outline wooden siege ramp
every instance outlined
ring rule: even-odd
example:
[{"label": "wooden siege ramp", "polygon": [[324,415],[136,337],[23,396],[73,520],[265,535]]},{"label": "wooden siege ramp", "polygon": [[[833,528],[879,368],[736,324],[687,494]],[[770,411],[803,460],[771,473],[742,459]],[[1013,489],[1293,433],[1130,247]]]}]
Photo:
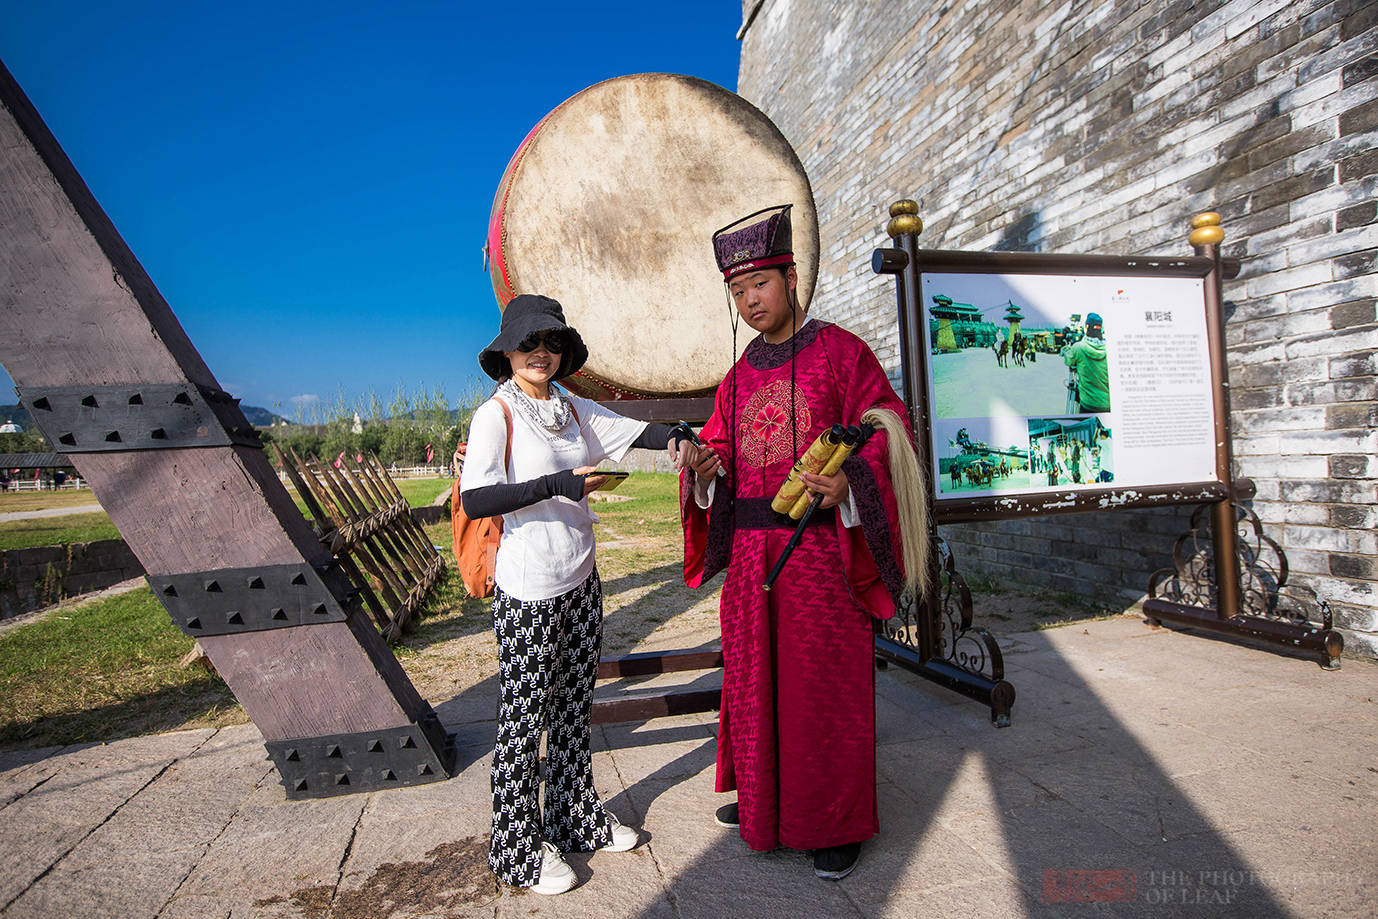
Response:
[{"label": "wooden siege ramp", "polygon": [[0,358],[28,408],[59,450],[68,454],[148,573],[154,590],[184,631],[194,635],[264,737],[290,797],[314,797],[445,778],[453,766],[453,747],[427,702],[418,694],[362,608],[358,595],[287,494],[234,400],[225,395],[169,307],[8,71],[0,67]]}]

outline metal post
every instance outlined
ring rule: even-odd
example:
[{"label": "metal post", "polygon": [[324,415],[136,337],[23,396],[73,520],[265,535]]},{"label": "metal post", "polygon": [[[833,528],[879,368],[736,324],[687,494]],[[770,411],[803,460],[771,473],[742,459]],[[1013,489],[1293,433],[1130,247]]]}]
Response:
[{"label": "metal post", "polygon": [[[1212,266],[1204,278],[1207,330],[1211,359],[1211,379],[1216,441],[1216,479],[1226,488],[1224,497],[1210,504],[1214,583],[1214,607],[1208,608],[1185,602],[1181,592],[1158,595],[1156,574],[1142,608],[1150,625],[1164,620],[1225,634],[1243,635],[1287,648],[1318,653],[1324,669],[1339,669],[1344,636],[1334,629],[1328,606],[1320,602],[1320,626],[1312,625],[1308,615],[1305,620],[1277,616],[1268,609],[1246,610],[1240,549],[1240,516],[1257,532],[1261,529],[1256,517],[1238,503],[1252,497],[1253,487],[1249,479],[1234,479],[1230,426],[1230,402],[1221,282],[1230,262],[1222,263],[1218,249],[1225,236],[1218,213],[1207,212],[1194,217],[1189,241],[1198,257],[1209,259]],[[1280,547],[1274,546],[1280,557],[1281,567],[1275,590],[1281,589],[1286,576],[1286,560]],[[1179,558],[1175,577],[1197,579],[1184,573]],[[1193,518],[1193,531],[1200,520]]]},{"label": "metal post", "polygon": [[1211,259],[1215,264],[1204,280],[1208,342],[1211,352],[1211,378],[1216,440],[1216,476],[1227,488],[1227,497],[1214,503],[1211,512],[1216,591],[1216,614],[1221,619],[1232,619],[1243,612],[1241,600],[1241,575],[1234,503],[1235,495],[1230,425],[1230,402],[1219,249],[1225,235],[1218,213],[1208,212],[1193,217],[1189,240],[1197,255]]},{"label": "metal post", "polygon": [[[921,389],[925,385],[927,356],[922,331],[921,291],[919,282],[917,237],[923,228],[916,201],[904,199],[891,204],[887,234],[900,246],[900,250],[878,250],[872,260],[875,272],[895,275],[896,282],[903,394],[909,411],[919,465],[928,475],[932,475],[931,437],[928,401]],[[929,583],[934,586],[927,597],[916,601],[919,659],[926,662],[937,655],[939,603],[941,594],[939,565],[936,551],[929,558]],[[937,545],[936,515],[930,515],[930,537],[933,545]]]},{"label": "metal post", "polygon": [[[999,727],[1008,727],[1016,690],[1004,678],[1003,660],[996,639],[983,629],[971,630],[969,637],[979,643],[992,675],[969,669],[957,660],[954,648],[939,648],[943,632],[944,592],[941,588],[936,514],[930,514],[929,528],[932,550],[927,561],[932,589],[927,597],[915,603],[913,644],[879,634],[875,641],[878,661],[893,662],[938,684],[990,706],[992,723]],[[926,391],[928,354],[924,344],[917,236],[923,230],[916,202],[906,199],[893,203],[887,233],[901,248],[876,249],[871,263],[875,273],[896,277],[903,391],[914,433],[917,460],[928,476],[933,474],[929,404]],[[954,629],[952,640],[958,643],[967,632]]]}]

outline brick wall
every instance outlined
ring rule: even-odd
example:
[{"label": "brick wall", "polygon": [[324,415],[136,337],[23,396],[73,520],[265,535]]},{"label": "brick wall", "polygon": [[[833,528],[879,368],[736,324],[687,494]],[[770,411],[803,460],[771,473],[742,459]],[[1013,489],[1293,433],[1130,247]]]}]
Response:
[{"label": "brick wall", "polygon": [[144,569],[122,539],[114,539],[83,543],[0,551],[0,620],[49,605],[67,597],[102,589],[143,574]]},{"label": "brick wall", "polygon": [[[1191,254],[1185,238],[1193,214],[1217,209],[1227,234],[1223,254],[1243,259],[1242,275],[1225,287],[1237,474],[1258,483],[1253,507],[1289,558],[1293,581],[1313,587],[1331,602],[1351,649],[1378,656],[1375,454],[1378,269],[1378,4],[1368,1],[1040,2],[1036,0],[893,0],[887,4],[828,0],[744,0],[739,92],[770,115],[799,152],[813,183],[821,226],[821,266],[814,311],[863,335],[898,379],[893,286],[869,271],[869,252],[883,243],[888,203],[905,196],[919,200],[925,247],[1131,254]],[[1172,539],[1187,526],[1184,510],[1056,517],[944,528],[963,568],[1120,604],[1141,598],[1151,570],[1170,564]]]}]

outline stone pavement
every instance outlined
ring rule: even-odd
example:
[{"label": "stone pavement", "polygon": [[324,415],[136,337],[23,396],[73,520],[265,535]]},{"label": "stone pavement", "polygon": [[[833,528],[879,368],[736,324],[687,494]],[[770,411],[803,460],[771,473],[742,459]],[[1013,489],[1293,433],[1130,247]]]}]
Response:
[{"label": "stone pavement", "polygon": [[0,512],[0,522],[57,517],[84,513],[97,512],[103,510],[102,506],[96,502],[90,504],[23,511]]},{"label": "stone pavement", "polygon": [[461,740],[460,770],[451,781],[416,788],[314,801],[287,802],[253,726],[146,736],[99,745],[0,754],[0,918],[25,917],[503,917],[532,915],[685,919],[928,916],[1372,916],[1378,913],[1378,666],[1349,658],[1340,672],[1323,672],[1313,661],[1143,625],[1124,617],[1005,638],[1007,673],[1019,692],[1011,729],[993,729],[982,707],[894,669],[877,676],[880,835],[866,845],[858,870],[838,884],[816,880],[803,852],[753,853],[710,817],[725,798],[713,794],[714,716],[685,716],[595,729],[595,770],[601,793],[624,822],[643,827],[643,844],[628,854],[571,855],[580,886],[551,899],[498,886],[485,866],[493,690],[483,682],[436,706]]}]

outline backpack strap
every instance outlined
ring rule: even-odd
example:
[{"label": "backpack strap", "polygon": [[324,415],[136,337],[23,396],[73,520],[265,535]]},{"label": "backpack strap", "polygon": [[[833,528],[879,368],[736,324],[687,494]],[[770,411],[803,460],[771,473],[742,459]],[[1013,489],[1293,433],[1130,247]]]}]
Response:
[{"label": "backpack strap", "polygon": [[[498,541],[502,534],[503,520],[501,514],[491,518],[496,538],[489,540],[487,544],[487,560],[488,580],[492,582]],[[504,463],[504,474],[510,464],[513,433],[513,420],[510,408],[504,400],[496,395],[492,397],[502,409],[506,427],[506,441]]]},{"label": "backpack strap", "polygon": [[513,420],[510,408],[503,399],[495,395],[493,399],[499,404],[502,409],[506,426],[506,444],[504,464],[504,470],[510,463],[512,442],[513,436]]}]

